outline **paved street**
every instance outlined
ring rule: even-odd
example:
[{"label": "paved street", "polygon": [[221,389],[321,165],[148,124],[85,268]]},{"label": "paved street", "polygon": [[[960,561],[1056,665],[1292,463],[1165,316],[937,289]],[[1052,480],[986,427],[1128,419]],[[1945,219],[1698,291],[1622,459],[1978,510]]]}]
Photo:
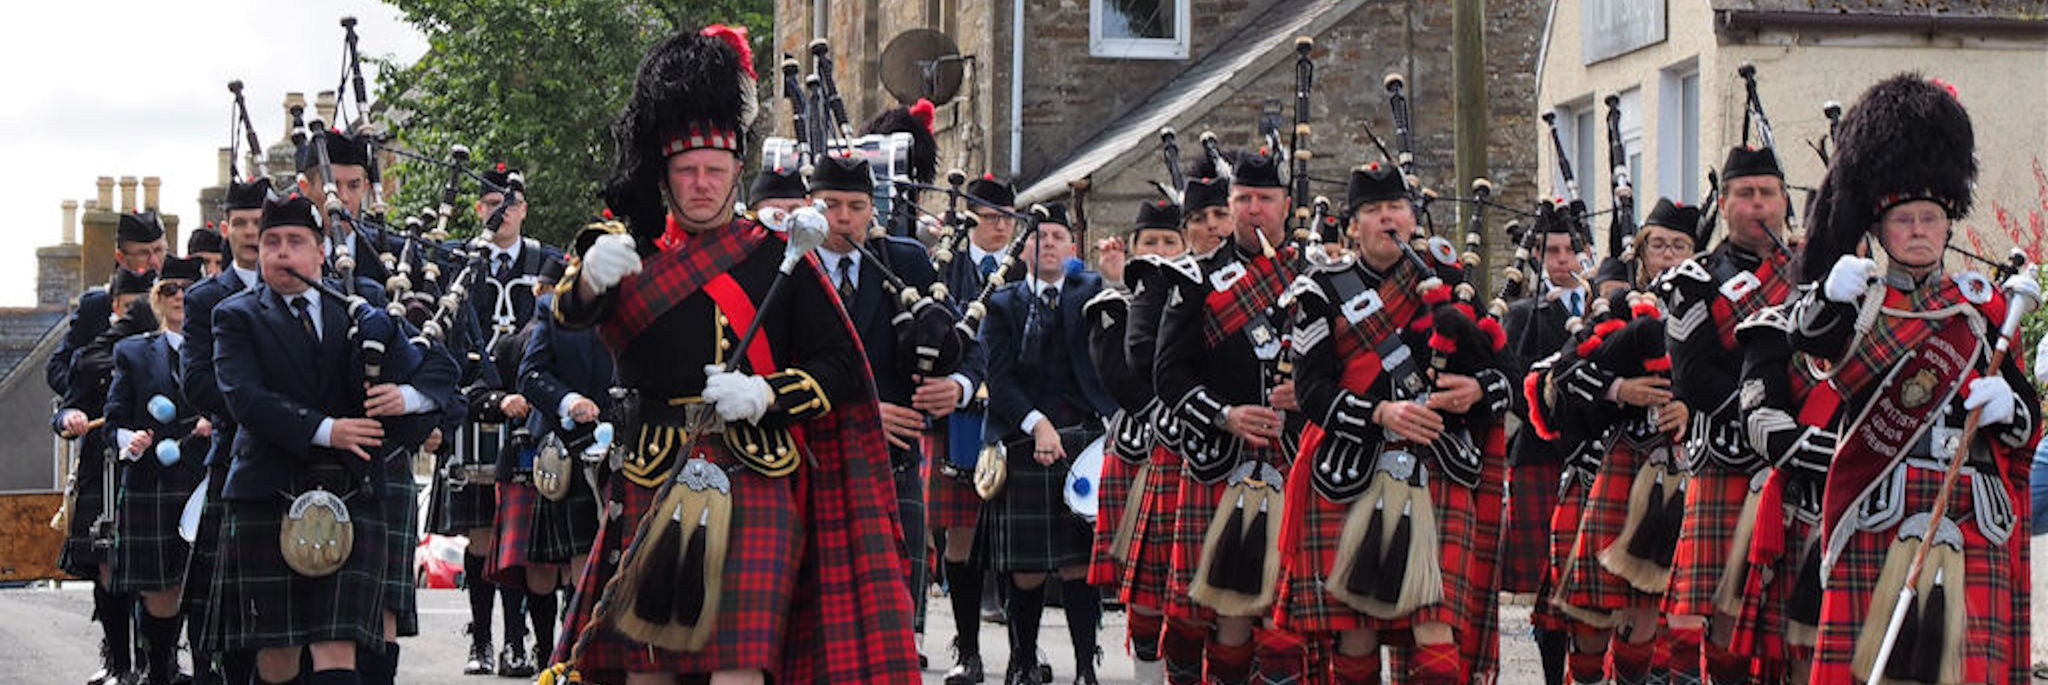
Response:
[{"label": "paved street", "polygon": [[[89,585],[69,582],[60,588],[0,589],[0,646],[0,683],[76,683],[96,668],[98,628],[88,622],[91,600]],[[469,613],[462,592],[451,590],[421,591],[423,635],[406,640],[400,679],[403,683],[446,684],[510,682],[502,679],[460,676],[467,643],[460,633]],[[1506,663],[1503,685],[1533,685],[1541,683],[1532,645],[1527,636],[1527,607],[1510,607],[1504,610],[1503,650]],[[953,632],[949,606],[942,598],[932,602],[924,648],[933,661],[924,681],[935,685],[951,662],[948,650]],[[1106,613],[1100,643],[1109,654],[1100,672],[1105,685],[1131,683],[1131,660],[1123,650],[1124,614]],[[1074,669],[1063,615],[1055,608],[1048,608],[1041,638],[1060,683],[1070,682]],[[997,666],[989,682],[1000,683],[1000,665],[1009,657],[1003,625],[983,623],[980,638],[986,662]]]}]

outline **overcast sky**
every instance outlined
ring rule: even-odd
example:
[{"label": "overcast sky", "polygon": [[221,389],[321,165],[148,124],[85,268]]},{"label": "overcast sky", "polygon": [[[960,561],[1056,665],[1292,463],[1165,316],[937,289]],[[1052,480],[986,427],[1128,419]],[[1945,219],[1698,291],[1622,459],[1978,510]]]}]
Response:
[{"label": "overcast sky", "polygon": [[[35,248],[60,242],[61,200],[93,198],[97,176],[161,176],[162,211],[180,216],[182,232],[198,221],[198,190],[216,184],[216,150],[228,144],[231,102],[227,81],[239,78],[258,134],[265,147],[278,142],[285,128],[281,99],[288,90],[312,94],[336,87],[342,66],[342,15],[356,16],[362,54],[412,61],[426,50],[425,38],[401,21],[397,10],[374,0],[316,0],[284,2],[76,0],[16,4],[0,31],[0,157],[0,306],[34,305]],[[372,100],[379,96],[373,68],[365,65]]]}]

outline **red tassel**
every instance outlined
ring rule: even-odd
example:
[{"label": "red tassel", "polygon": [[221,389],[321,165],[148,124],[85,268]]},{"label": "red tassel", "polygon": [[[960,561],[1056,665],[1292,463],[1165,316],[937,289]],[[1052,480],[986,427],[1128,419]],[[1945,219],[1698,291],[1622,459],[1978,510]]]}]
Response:
[{"label": "red tassel", "polygon": [[1456,341],[1441,334],[1441,332],[1432,332],[1428,342],[1430,348],[1445,355],[1449,355],[1454,354],[1457,350],[1457,346]]},{"label": "red tassel", "polygon": [[1672,363],[1668,354],[1647,360],[1643,364],[1645,371],[1658,373],[1667,372],[1671,369]]},{"label": "red tassel", "polygon": [[1504,349],[1507,339],[1504,329],[1496,318],[1488,317],[1478,321],[1479,328],[1488,335],[1491,340],[1491,346],[1494,351],[1498,351]]},{"label": "red tassel", "polygon": [[1467,318],[1476,320],[1478,318],[1475,311],[1471,305],[1464,302],[1457,302],[1451,305]]},{"label": "red tassel", "polygon": [[1609,319],[1596,324],[1594,330],[1596,336],[1603,336],[1611,334],[1626,327],[1627,323],[1619,319]]},{"label": "red tassel", "polygon": [[1603,342],[1603,337],[1596,334],[1589,337],[1578,344],[1576,351],[1579,357],[1590,357],[1599,347]]},{"label": "red tassel", "polygon": [[1434,323],[1432,315],[1424,314],[1411,321],[1410,330],[1414,332],[1420,332],[1431,329]]},{"label": "red tassel", "polygon": [[1633,315],[1639,317],[1656,317],[1660,315],[1660,310],[1655,303],[1647,300],[1639,300],[1632,305],[1630,309]]},{"label": "red tassel", "polygon": [[1446,285],[1441,285],[1424,293],[1424,299],[1426,303],[1432,306],[1446,302],[1450,300],[1452,296],[1452,292],[1450,287]]}]

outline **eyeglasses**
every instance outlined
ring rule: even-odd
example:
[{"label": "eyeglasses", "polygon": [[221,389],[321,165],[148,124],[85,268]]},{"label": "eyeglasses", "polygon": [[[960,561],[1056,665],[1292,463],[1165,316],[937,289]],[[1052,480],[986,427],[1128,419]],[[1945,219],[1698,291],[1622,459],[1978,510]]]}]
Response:
[{"label": "eyeglasses", "polygon": [[168,297],[180,293],[186,288],[186,284],[181,281],[159,281],[155,286],[155,292],[158,297]]},{"label": "eyeglasses", "polygon": [[1646,241],[1643,246],[1646,251],[1651,251],[1673,253],[1690,253],[1694,247],[1689,241]]}]

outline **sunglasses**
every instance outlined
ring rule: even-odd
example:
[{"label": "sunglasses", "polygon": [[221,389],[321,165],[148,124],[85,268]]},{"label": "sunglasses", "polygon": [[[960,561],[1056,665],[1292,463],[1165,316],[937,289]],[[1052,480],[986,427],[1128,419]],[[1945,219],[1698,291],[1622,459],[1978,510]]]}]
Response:
[{"label": "sunglasses", "polygon": [[159,281],[155,286],[155,294],[161,297],[166,297],[180,293],[186,288],[186,283],[175,281]]}]

